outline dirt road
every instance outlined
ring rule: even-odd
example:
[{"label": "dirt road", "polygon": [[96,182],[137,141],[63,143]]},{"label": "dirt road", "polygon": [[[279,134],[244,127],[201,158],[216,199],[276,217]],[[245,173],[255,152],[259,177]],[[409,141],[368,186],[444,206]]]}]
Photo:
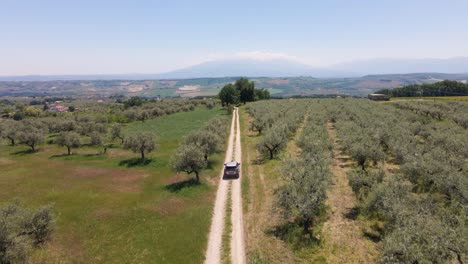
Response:
[{"label": "dirt road", "polygon": [[[246,263],[243,220],[241,186],[241,173],[238,179],[228,180],[223,180],[223,170],[220,173],[220,180],[217,192],[213,215],[205,258],[205,263],[210,264],[217,264],[221,262],[222,235],[224,230],[226,206],[226,202],[232,202],[232,213],[231,217],[232,223],[232,229],[230,245],[231,258],[231,262],[235,264],[240,263]],[[237,107],[233,113],[231,128],[225,162],[234,160],[241,162],[240,130],[238,112]],[[231,200],[227,201],[228,193],[230,184],[232,184],[232,189]]]},{"label": "dirt road", "polygon": [[[241,183],[242,171],[240,171],[239,179],[232,181],[232,223],[231,248],[231,263],[246,263],[245,255],[244,234],[242,202]],[[242,158],[241,151],[240,128],[238,110],[235,111],[236,121],[235,153],[234,156],[236,161],[240,162]]]}]

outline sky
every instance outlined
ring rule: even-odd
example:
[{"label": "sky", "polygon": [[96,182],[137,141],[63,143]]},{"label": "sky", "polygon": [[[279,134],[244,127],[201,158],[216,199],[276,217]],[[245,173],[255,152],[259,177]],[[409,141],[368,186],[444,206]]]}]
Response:
[{"label": "sky", "polygon": [[160,73],[212,60],[238,58],[268,59],[277,58],[291,59],[317,66],[326,66],[342,62],[379,58],[444,58],[468,56],[468,0],[463,0],[352,0],[298,0],[280,1],[238,0],[234,1],[212,0],[183,1],[177,0],[136,0],[132,1],[84,0],[75,1],[57,0],[0,0],[0,75],[61,74]]}]

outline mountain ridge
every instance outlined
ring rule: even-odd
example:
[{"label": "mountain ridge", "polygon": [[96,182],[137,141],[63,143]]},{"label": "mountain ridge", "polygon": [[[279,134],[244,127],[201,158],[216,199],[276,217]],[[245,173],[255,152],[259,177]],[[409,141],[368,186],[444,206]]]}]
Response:
[{"label": "mountain ridge", "polygon": [[316,78],[338,78],[361,77],[370,75],[389,74],[413,74],[417,73],[434,74],[459,74],[468,73],[468,57],[457,57],[445,59],[388,59],[382,58],[378,59],[354,61],[336,64],[331,66],[323,67],[314,66],[287,59],[272,59],[268,60],[248,59],[227,59],[210,61],[163,73],[154,73],[100,74],[36,75],[10,76],[0,76],[0,81],[35,81],[72,80],[150,80],[173,79],[212,78],[244,76],[245,77],[289,77],[308,76]]}]

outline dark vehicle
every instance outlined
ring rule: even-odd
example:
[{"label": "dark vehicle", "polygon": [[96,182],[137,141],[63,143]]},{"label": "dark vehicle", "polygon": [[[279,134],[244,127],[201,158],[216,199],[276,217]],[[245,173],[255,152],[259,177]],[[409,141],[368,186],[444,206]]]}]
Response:
[{"label": "dark vehicle", "polygon": [[231,162],[225,163],[225,166],[223,178],[239,178],[239,173],[240,169],[239,167],[240,163],[233,161]]}]

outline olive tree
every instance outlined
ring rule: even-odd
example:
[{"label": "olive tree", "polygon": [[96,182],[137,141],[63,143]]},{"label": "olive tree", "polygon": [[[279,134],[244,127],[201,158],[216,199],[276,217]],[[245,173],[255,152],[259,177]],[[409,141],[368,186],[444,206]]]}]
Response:
[{"label": "olive tree", "polygon": [[220,136],[222,138],[226,137],[228,134],[227,126],[230,124],[229,120],[225,117],[218,117],[216,118],[210,119],[210,120],[202,129],[202,130],[211,132],[215,134]]},{"label": "olive tree", "polygon": [[207,161],[209,155],[217,152],[221,150],[222,143],[222,139],[217,135],[215,133],[208,131],[204,131],[202,130],[197,132],[189,134],[185,139],[184,143],[188,145],[193,144],[203,152],[205,161]]},{"label": "olive tree", "polygon": [[78,124],[73,120],[69,119],[59,119],[54,121],[55,124],[53,129],[51,129],[52,132],[56,132],[75,131],[79,129],[79,128]]},{"label": "olive tree", "polygon": [[273,128],[268,131],[260,140],[257,144],[256,146],[260,153],[268,153],[270,161],[272,159],[273,159],[276,154],[287,145],[287,136],[284,132],[284,130]]},{"label": "olive tree", "polygon": [[281,208],[286,219],[293,219],[303,227],[304,232],[309,232],[309,228],[313,222],[314,218],[318,216],[323,211],[329,177],[328,164],[322,163],[317,161],[307,160],[291,160],[285,163],[282,174],[285,184],[276,191],[276,205]]},{"label": "olive tree", "polygon": [[81,142],[79,133],[73,132],[61,132],[57,137],[55,142],[60,146],[64,146],[67,147],[68,155],[71,155],[71,148],[76,148],[81,146]]},{"label": "olive tree", "polygon": [[462,253],[466,253],[466,242],[460,244],[451,240],[456,231],[451,229],[435,217],[436,216],[412,212],[414,213],[408,215],[404,221],[398,225],[384,238],[382,252],[383,252],[382,263],[457,263],[453,261],[456,259],[458,263],[463,263],[462,258]]},{"label": "olive tree", "polygon": [[362,201],[366,198],[373,187],[382,182],[385,176],[385,172],[383,170],[371,171],[365,171],[361,169],[353,170],[348,173],[349,184],[359,200]]},{"label": "olive tree", "polygon": [[20,132],[22,129],[22,127],[18,121],[7,120],[9,121],[3,123],[2,136],[10,141],[10,143],[13,147],[16,143],[16,142],[18,139]]},{"label": "olive tree", "polygon": [[95,131],[90,134],[90,144],[94,146],[98,146],[103,148],[103,152],[104,154],[107,152],[108,144],[105,143],[103,137],[103,135]]},{"label": "olive tree", "polygon": [[177,150],[174,156],[173,161],[173,168],[178,172],[182,171],[188,174],[194,173],[196,177],[196,181],[198,182],[200,181],[199,176],[200,171],[205,168],[207,164],[204,158],[204,154],[201,149],[193,144],[186,145],[181,145]]},{"label": "olive tree", "polygon": [[382,161],[385,159],[385,154],[381,149],[379,145],[370,143],[358,142],[354,142],[351,146],[349,150],[351,157],[356,160],[359,166],[364,170],[366,169],[366,165],[367,161],[371,161],[375,164],[377,164],[377,162]]},{"label": "olive tree", "polygon": [[36,210],[30,210],[23,207],[16,203],[8,204],[0,208],[0,263],[27,263],[34,247],[39,246],[48,240],[54,228],[55,221],[50,207],[43,207]]},{"label": "olive tree", "polygon": [[268,124],[267,119],[264,117],[257,117],[251,122],[250,126],[250,130],[258,132],[259,135],[261,135],[263,130],[266,128],[267,128]]},{"label": "olive tree", "polygon": [[121,144],[125,143],[124,142],[124,136],[122,132],[122,125],[120,124],[115,124],[111,129],[111,134],[112,140],[118,139],[117,138],[121,140]]},{"label": "olive tree", "polygon": [[34,128],[30,128],[22,132],[20,132],[18,137],[21,143],[22,143],[30,147],[33,152],[36,150],[36,146],[44,141],[44,133],[42,130]]},{"label": "olive tree", "polygon": [[149,111],[138,111],[136,115],[136,119],[139,121],[145,122],[143,121],[147,120],[150,116],[150,115]]},{"label": "olive tree", "polygon": [[153,134],[148,133],[139,133],[131,135],[130,135],[125,139],[123,148],[127,149],[131,149],[131,150],[136,153],[140,153],[142,161],[143,160],[145,159],[145,153],[149,153],[153,151],[156,147],[156,145]]}]

